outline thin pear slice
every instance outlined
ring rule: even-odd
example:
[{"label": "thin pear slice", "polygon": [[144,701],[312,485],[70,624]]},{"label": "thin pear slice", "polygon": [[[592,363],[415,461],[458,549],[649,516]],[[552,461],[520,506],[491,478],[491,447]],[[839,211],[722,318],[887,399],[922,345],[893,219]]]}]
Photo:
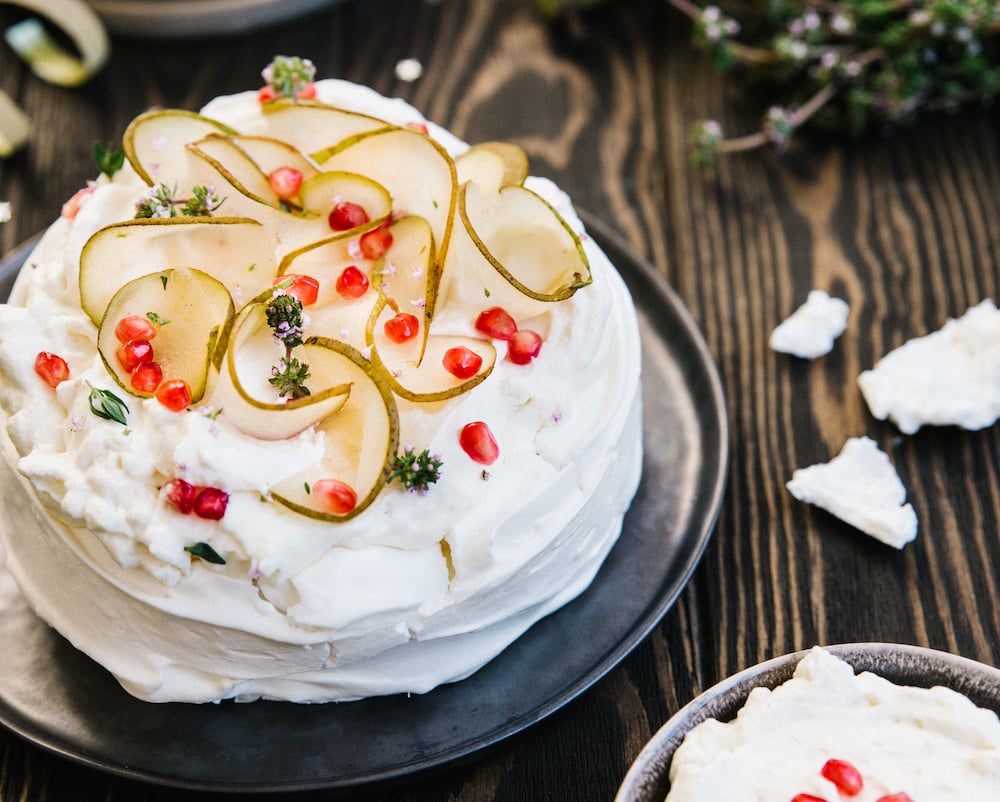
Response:
[{"label": "thin pear slice", "polygon": [[412,129],[394,128],[365,133],[342,143],[319,165],[325,170],[342,170],[363,174],[385,187],[392,196],[394,213],[423,217],[430,225],[438,253],[443,254],[447,249],[454,221],[457,181],[454,161],[436,141]]},{"label": "thin pear slice", "polygon": [[199,401],[214,378],[226,346],[234,315],[232,299],[226,287],[212,276],[195,269],[178,268],[160,271],[136,278],[127,283],[111,298],[98,332],[98,350],[108,370],[125,390],[135,395],[150,396],[132,387],[130,375],[115,356],[120,344],[115,332],[118,322],[129,316],[153,317],[161,322],[156,337],[151,341],[155,361],[161,366],[164,380],[184,379],[190,387],[193,403]]},{"label": "thin pear slice", "polygon": [[190,151],[210,164],[224,174],[230,184],[239,192],[257,203],[281,209],[281,200],[269,184],[267,174],[240,145],[235,137],[212,134],[192,142],[188,146]]},{"label": "thin pear slice", "polygon": [[302,152],[322,161],[332,147],[344,140],[362,133],[393,127],[388,122],[372,116],[335,107],[318,101],[304,100],[279,100],[262,105],[263,116],[265,124],[261,132],[269,136],[288,142]]},{"label": "thin pear slice", "polygon": [[237,134],[235,130],[224,124],[193,112],[175,109],[149,111],[134,119],[123,134],[123,151],[138,175],[149,185],[164,183],[172,187],[176,184],[179,190],[185,192],[192,186],[203,182],[190,179],[197,171],[192,158],[186,151],[186,145],[210,134]]},{"label": "thin pear slice", "polygon": [[519,185],[523,183],[529,172],[529,165],[526,153],[519,146],[504,142],[488,142],[475,145],[455,159],[457,178],[459,185],[469,181],[475,182],[484,194],[496,193],[504,186]]},{"label": "thin pear slice", "polygon": [[565,300],[592,281],[588,259],[578,236],[552,206],[537,194],[521,186],[507,186],[492,194],[484,194],[470,181],[459,188],[458,205],[459,224],[446,259],[444,278],[449,299],[476,309],[500,305],[518,321],[545,312],[547,303]]},{"label": "thin pear slice", "polygon": [[99,325],[110,299],[124,283],[141,275],[173,267],[195,267],[213,276],[226,286],[239,306],[272,284],[277,272],[274,255],[274,246],[265,228],[257,221],[245,218],[216,217],[212,218],[156,218],[133,220],[111,225],[97,231],[87,242],[81,252],[79,282],[82,307],[94,323]]},{"label": "thin pear slice", "polygon": [[[417,338],[402,344],[394,343],[382,333],[384,322],[395,313],[382,297],[373,310],[372,323],[369,330],[369,343],[371,347],[371,361],[385,376],[395,394],[407,400],[421,403],[447,400],[470,390],[488,377],[496,363],[497,353],[491,341],[471,337],[431,334],[423,343]],[[444,359],[447,351],[459,347],[467,348],[479,356],[483,362],[475,375],[464,379],[456,377],[445,368]]]},{"label": "thin pear slice", "polygon": [[329,349],[305,344],[294,349],[294,356],[309,366],[309,376],[305,383],[312,393],[299,399],[280,398],[277,388],[270,384],[271,370],[285,355],[285,347],[275,339],[266,321],[266,301],[251,303],[241,311],[233,327],[219,381],[212,400],[230,422],[242,431],[256,438],[275,440],[293,437],[338,411],[347,401],[351,391],[349,379],[345,379],[343,358]]},{"label": "thin pear slice", "polygon": [[[388,383],[357,350],[336,340],[318,337],[305,341],[311,348],[326,349],[340,357],[344,368],[344,380],[351,383],[351,397],[339,412],[325,419],[320,426],[325,436],[326,451],[322,462],[272,487],[272,496],[276,501],[305,516],[330,522],[349,520],[364,511],[374,500],[388,479],[399,447],[399,420],[397,407]],[[350,485],[358,495],[357,505],[346,514],[336,514],[327,509],[311,490],[317,481],[328,478],[337,479]]]},{"label": "thin pear slice", "polygon": [[360,230],[377,226],[387,219],[392,211],[393,199],[385,187],[366,175],[338,170],[323,170],[302,183],[299,195],[303,209],[319,216],[325,220],[335,206],[342,201],[355,203],[364,209],[369,219],[369,223],[356,228]]}]

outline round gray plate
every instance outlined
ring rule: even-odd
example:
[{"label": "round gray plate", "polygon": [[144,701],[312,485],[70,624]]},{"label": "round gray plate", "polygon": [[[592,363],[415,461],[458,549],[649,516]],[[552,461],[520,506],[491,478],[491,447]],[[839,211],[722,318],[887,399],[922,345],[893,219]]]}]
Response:
[{"label": "round gray plate", "polygon": [[[674,753],[687,733],[696,725],[710,718],[726,721],[733,719],[743,706],[750,691],[756,687],[774,688],[791,678],[798,663],[806,655],[805,650],[760,663],[724,680],[703,693],[679,711],[661,727],[641,752],[622,783],[614,802],[663,802],[669,790],[669,768]],[[851,665],[856,672],[867,671],[877,674],[897,684],[922,687],[945,686],[966,695],[977,705],[1000,713],[1000,669],[948,653],[910,645],[881,643],[854,643],[824,647]]]},{"label": "round gray plate", "polygon": [[[305,706],[274,702],[211,705],[151,704],[132,699],[107,673],[38,620],[17,595],[10,578],[0,573],[0,642],[19,646],[0,653],[0,722],[31,741],[77,761],[121,775],[166,785],[216,791],[274,791],[300,789],[348,789],[371,783],[388,782],[466,758],[540,721],[585,691],[621,661],[663,617],[689,579],[710,536],[723,493],[728,457],[728,432],[720,381],[706,346],[685,308],[667,284],[597,221],[585,215],[586,226],[624,276],[639,309],[643,354],[646,454],[642,481],[618,542],[590,588],[570,604],[540,622],[484,668],[467,679],[420,696],[392,696],[347,703]],[[29,253],[25,247],[0,264],[0,299],[7,298],[13,278]]]}]

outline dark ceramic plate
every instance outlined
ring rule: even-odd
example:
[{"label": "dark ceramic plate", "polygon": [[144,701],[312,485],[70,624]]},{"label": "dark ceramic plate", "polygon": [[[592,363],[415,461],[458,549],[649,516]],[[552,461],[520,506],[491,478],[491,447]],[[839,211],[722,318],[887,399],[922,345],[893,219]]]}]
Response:
[{"label": "dark ceramic plate", "polygon": [[[148,704],[128,696],[109,675],[34,617],[13,589],[11,580],[0,572],[0,643],[19,645],[0,652],[0,722],[31,741],[74,760],[121,775],[167,785],[217,791],[271,791],[315,788],[342,789],[395,780],[469,757],[543,719],[585,691],[623,659],[661,619],[689,579],[711,534],[723,490],[728,458],[727,422],[719,379],[706,346],[686,310],[670,288],[599,223],[588,217],[587,227],[625,277],[639,308],[643,354],[646,453],[642,481],[618,542],[590,588],[570,604],[535,625],[501,655],[470,678],[420,696],[394,696],[349,703],[308,706],[271,702],[214,705]],[[0,264],[0,299],[8,297],[11,281],[28,254],[24,248]]]},{"label": "dark ceramic plate", "polygon": [[[791,678],[795,668],[807,651],[803,651],[775,658],[745,670],[721,682],[697,697],[666,722],[643,749],[627,774],[614,802],[663,802],[670,788],[669,771],[673,755],[685,736],[694,726],[711,717],[724,721],[732,719],[743,706],[750,691],[756,687],[774,688]],[[910,645],[879,643],[857,643],[824,647],[851,665],[856,672],[869,671],[898,684],[922,687],[945,686],[966,695],[977,705],[1000,713],[1000,669],[948,653]]]}]

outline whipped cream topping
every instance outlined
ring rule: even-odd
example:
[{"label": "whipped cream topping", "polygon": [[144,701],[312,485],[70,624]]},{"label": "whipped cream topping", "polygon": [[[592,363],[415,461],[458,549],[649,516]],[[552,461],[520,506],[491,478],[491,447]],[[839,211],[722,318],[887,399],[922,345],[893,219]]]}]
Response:
[{"label": "whipped cream topping", "polygon": [[710,718],[689,732],[671,760],[669,802],[787,800],[804,793],[832,802],[847,798],[819,772],[829,758],[847,761],[861,773],[864,788],[851,800],[873,802],[887,795],[904,792],[914,800],[993,799],[1000,785],[1000,720],[993,711],[977,707],[965,696],[945,687],[922,688],[898,685],[868,671],[856,675],[850,665],[817,646],[799,662],[792,679],[774,689],[754,688],[734,721],[724,723]]},{"label": "whipped cream topping", "polygon": [[[233,427],[208,396],[188,413],[172,413],[155,400],[125,396],[130,411],[127,429],[91,415],[88,399],[91,387],[120,392],[95,350],[96,329],[81,308],[77,278],[81,249],[92,234],[109,223],[130,219],[147,186],[127,167],[82,198],[75,220],[58,219],[29,258],[7,306],[0,306],[0,406],[4,411],[4,486],[12,487],[0,508],[0,526],[9,568],[37,612],[82,650],[109,669],[132,694],[153,701],[212,701],[231,697],[326,701],[400,692],[421,692],[474,671],[542,616],[564,604],[587,586],[615,540],[638,481],[641,462],[640,347],[634,310],[623,282],[594,242],[582,234],[594,283],[524,324],[544,334],[541,356],[525,367],[500,359],[486,381],[457,398],[427,406],[399,401],[401,443],[438,454],[444,462],[441,478],[425,497],[389,484],[370,507],[352,520],[333,524],[305,517],[268,500],[269,488],[322,455],[322,435],[312,428],[289,440],[259,441]],[[420,121],[450,153],[459,154],[466,146],[404,103],[342,81],[319,81],[317,99],[400,124]],[[171,476],[227,490],[231,500],[221,522],[180,515],[164,499],[160,487]],[[202,114],[252,134],[262,119],[255,92],[213,100]],[[487,420],[500,445],[500,458],[485,471],[462,452],[456,433],[470,420]],[[59,354],[71,365],[72,377],[52,390],[33,373],[34,355],[43,350]],[[531,178],[524,183],[551,203],[576,231],[584,231],[567,197],[548,180]],[[474,315],[446,306],[439,317],[450,332],[474,336]],[[219,567],[191,557],[184,547],[207,541],[227,562]]]}]

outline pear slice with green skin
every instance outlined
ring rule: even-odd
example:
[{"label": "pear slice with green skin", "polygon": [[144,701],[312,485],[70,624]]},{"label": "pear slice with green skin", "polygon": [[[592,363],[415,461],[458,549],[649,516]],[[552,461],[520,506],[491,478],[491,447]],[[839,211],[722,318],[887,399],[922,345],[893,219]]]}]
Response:
[{"label": "pear slice with green skin", "polygon": [[279,99],[262,105],[264,124],[261,133],[289,143],[303,153],[311,155],[317,162],[323,161],[333,147],[342,141],[362,133],[394,127],[383,119],[343,109],[313,100],[295,100]]},{"label": "pear slice with green skin", "polygon": [[[344,170],[363,174],[385,187],[392,196],[394,210],[400,213],[422,217],[429,223],[438,255],[443,255],[447,250],[454,222],[457,184],[457,175],[454,162],[441,145],[427,136],[409,128],[395,128],[364,133],[343,142],[331,151],[327,159],[319,162],[323,170]],[[433,305],[425,311],[433,318]]]},{"label": "pear slice with green skin", "polygon": [[82,308],[96,325],[102,320],[109,300],[124,283],[138,276],[172,267],[195,267],[213,276],[227,287],[239,305],[263,291],[272,284],[277,273],[273,244],[265,227],[255,220],[244,218],[215,217],[211,218],[155,218],[132,220],[110,225],[93,234],[81,251],[79,281]]},{"label": "pear slice with green skin", "polygon": [[109,302],[98,332],[98,350],[109,372],[126,391],[134,395],[146,397],[152,394],[139,392],[132,387],[130,374],[121,367],[116,355],[120,343],[115,332],[118,322],[129,316],[145,317],[152,313],[162,322],[152,342],[155,361],[162,367],[164,380],[183,379],[189,385],[193,404],[201,399],[217,374],[222,356],[225,352],[235,313],[230,292],[221,282],[200,270],[183,268],[159,271],[136,278],[123,285]]},{"label": "pear slice with green skin", "polygon": [[526,153],[519,146],[504,142],[488,142],[475,145],[455,159],[457,178],[459,185],[473,180],[484,194],[498,192],[503,186],[522,185],[529,172],[529,163]]},{"label": "pear slice with green skin", "polygon": [[294,349],[293,356],[309,366],[309,376],[304,384],[312,391],[309,395],[294,399],[279,397],[277,388],[270,384],[271,370],[285,355],[285,347],[275,339],[266,319],[266,308],[270,299],[269,295],[246,306],[238,315],[229,339],[221,374],[212,400],[214,405],[223,409],[226,419],[243,432],[259,439],[274,440],[291,438],[335,413],[347,402],[351,392],[350,381],[344,378],[344,358],[330,349],[304,344]]},{"label": "pear slice with green skin", "polygon": [[193,112],[175,109],[149,111],[136,117],[127,128],[123,136],[123,150],[128,160],[139,176],[149,185],[164,183],[172,187],[176,184],[181,191],[187,191],[190,186],[199,185],[203,182],[191,179],[198,172],[186,150],[187,144],[211,134],[235,135],[237,131],[224,124]]},{"label": "pear slice with green skin", "polygon": [[[339,412],[326,418],[318,427],[324,434],[326,452],[323,461],[275,485],[270,494],[277,502],[307,517],[334,523],[354,518],[370,506],[391,475],[396,455],[399,451],[399,418],[396,403],[388,382],[358,350],[337,340],[321,337],[307,339],[305,344],[313,355],[316,349],[326,349],[340,357],[344,369],[343,380],[351,384],[350,399]],[[331,512],[307,489],[323,478],[334,478],[349,484],[357,493],[358,503],[349,513],[339,515]]]},{"label": "pear slice with green skin", "polygon": [[[371,351],[371,363],[383,373],[395,394],[409,401],[424,403],[448,400],[469,391],[487,378],[495,366],[497,353],[492,341],[477,338],[453,335],[431,335],[423,342],[417,338],[404,343],[395,343],[381,333],[383,323],[395,313],[384,297],[380,297],[372,312],[367,336]],[[463,346],[481,356],[482,364],[476,375],[466,379],[457,378],[444,367],[443,360],[448,349]]]},{"label": "pear slice with green skin", "polygon": [[301,184],[299,195],[302,208],[312,214],[318,215],[325,220],[336,205],[341,201],[355,203],[364,209],[369,218],[369,222],[347,232],[336,232],[339,234],[354,233],[378,226],[392,214],[393,198],[385,187],[365,174],[336,170],[323,170]]},{"label": "pear slice with green skin", "polygon": [[518,321],[546,312],[546,304],[568,299],[579,289],[590,284],[592,280],[589,263],[580,238],[548,202],[532,191],[517,185],[507,186],[492,194],[483,194],[474,182],[461,185],[458,194],[458,214],[460,221],[446,258],[442,293],[446,292],[449,300],[472,309],[501,306]]}]

